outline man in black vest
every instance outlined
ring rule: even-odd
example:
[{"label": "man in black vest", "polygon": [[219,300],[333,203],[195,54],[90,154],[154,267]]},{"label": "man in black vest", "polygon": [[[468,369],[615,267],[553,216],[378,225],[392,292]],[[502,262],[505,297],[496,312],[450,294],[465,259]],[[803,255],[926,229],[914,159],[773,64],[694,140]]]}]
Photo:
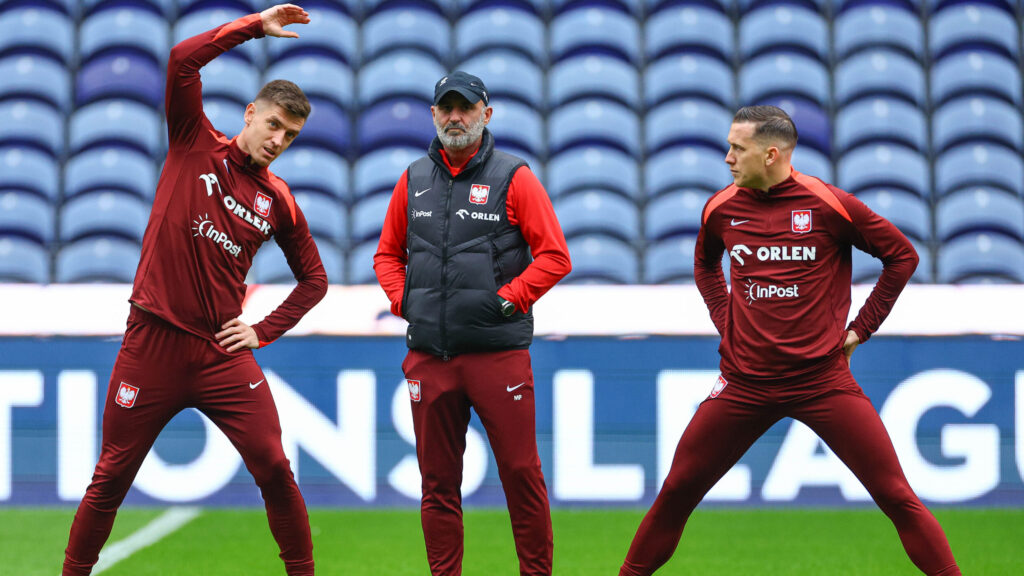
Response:
[{"label": "man in black vest", "polygon": [[534,390],[529,351],[533,333],[532,304],[571,270],[565,239],[546,191],[522,159],[494,149],[494,138],[485,127],[492,115],[487,89],[478,77],[459,71],[438,80],[431,109],[438,136],[431,144],[428,155],[412,163],[396,184],[384,223],[374,266],[378,280],[390,299],[392,312],[409,321],[406,342],[410,350],[402,366],[410,392],[418,459],[422,478],[421,518],[432,575],[461,575],[463,532],[460,488],[470,407],[475,409],[488,434],[507,500],[522,575],[550,575],[552,570],[552,533],[547,494],[536,444]]}]

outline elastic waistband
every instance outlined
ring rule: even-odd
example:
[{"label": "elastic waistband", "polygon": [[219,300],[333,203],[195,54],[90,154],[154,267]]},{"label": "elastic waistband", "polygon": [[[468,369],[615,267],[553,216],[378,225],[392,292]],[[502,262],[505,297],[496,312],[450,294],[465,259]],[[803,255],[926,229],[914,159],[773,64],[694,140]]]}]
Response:
[{"label": "elastic waistband", "polygon": [[153,313],[148,311],[133,303],[130,303],[130,312],[128,318],[128,322],[137,322],[143,324],[147,324],[177,331],[182,331],[181,329]]}]

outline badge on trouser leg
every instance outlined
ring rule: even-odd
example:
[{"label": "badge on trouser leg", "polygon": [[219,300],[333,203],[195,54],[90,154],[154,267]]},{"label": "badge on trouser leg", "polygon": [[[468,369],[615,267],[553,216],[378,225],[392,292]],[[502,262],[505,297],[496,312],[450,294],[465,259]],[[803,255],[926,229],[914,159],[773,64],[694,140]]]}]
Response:
[{"label": "badge on trouser leg", "polygon": [[719,375],[709,396],[711,398],[717,398],[725,388],[728,384],[723,376]]},{"label": "badge on trouser leg", "polygon": [[137,398],[139,392],[139,388],[121,381],[117,394],[114,401],[119,405],[126,408],[132,408]]}]

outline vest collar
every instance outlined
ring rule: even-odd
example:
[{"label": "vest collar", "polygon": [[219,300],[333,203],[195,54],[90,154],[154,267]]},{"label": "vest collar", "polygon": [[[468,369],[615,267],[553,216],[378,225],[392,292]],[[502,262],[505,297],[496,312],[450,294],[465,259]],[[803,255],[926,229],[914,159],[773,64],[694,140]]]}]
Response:
[{"label": "vest collar", "polygon": [[[455,177],[456,178],[473,171],[487,160],[492,155],[494,147],[494,139],[489,130],[485,127],[483,132],[481,144],[479,148],[475,154],[459,172]],[[440,140],[435,136],[430,146],[428,156],[446,173],[451,177],[451,171],[447,163],[441,153],[442,147]]]}]

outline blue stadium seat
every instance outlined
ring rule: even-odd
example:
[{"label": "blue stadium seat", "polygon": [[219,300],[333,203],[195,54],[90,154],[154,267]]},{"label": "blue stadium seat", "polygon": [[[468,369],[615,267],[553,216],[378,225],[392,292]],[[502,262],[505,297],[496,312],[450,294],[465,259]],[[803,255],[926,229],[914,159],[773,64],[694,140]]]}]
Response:
[{"label": "blue stadium seat", "polygon": [[166,63],[170,49],[168,24],[165,18],[146,9],[125,6],[120,8],[103,10],[86,17],[79,29],[79,57],[83,63],[109,50],[117,49],[121,50],[128,49],[136,50],[152,58],[155,62]]},{"label": "blue stadium seat", "polygon": [[357,121],[357,129],[359,136],[359,151],[364,154],[379,148],[391,146],[410,146],[426,150],[435,136],[436,132],[428,105],[420,100],[411,98],[398,98],[384,101],[368,108],[364,108]]},{"label": "blue stadium seat", "polygon": [[719,150],[701,146],[687,145],[683,146],[672,146],[650,156],[644,166],[646,194],[650,197],[678,188],[694,187],[710,191],[719,190],[733,183],[733,177],[724,161],[725,155]]},{"label": "blue stadium seat", "polygon": [[463,62],[457,68],[478,76],[482,79],[490,92],[492,101],[510,97],[541,111],[545,108],[545,98],[543,86],[544,78],[544,71],[533,62],[520,54],[507,50],[491,50]]},{"label": "blue stadium seat", "polygon": [[311,233],[314,237],[326,239],[337,246],[344,246],[348,239],[348,219],[345,207],[330,197],[313,193],[297,192],[294,196],[296,202],[300,207],[307,220]]},{"label": "blue stadium seat", "polygon": [[[526,56],[536,65],[544,64],[547,60],[546,28],[542,19],[529,11],[518,9],[514,6],[499,5],[491,7],[483,8],[465,14],[457,20],[455,27],[455,43],[456,55],[459,60],[475,57],[482,52],[491,49],[513,50],[521,55]],[[481,76],[492,91],[496,90],[487,77]]]},{"label": "blue stadium seat", "polygon": [[13,99],[0,102],[0,146],[18,145],[38,148],[58,158],[64,151],[64,117],[55,109],[37,101],[26,99]]},{"label": "blue stadium seat", "polygon": [[695,234],[687,236],[670,238],[649,245],[644,254],[644,282],[650,284],[691,283],[694,275],[694,259],[696,240]]},{"label": "blue stadium seat", "polygon": [[[832,0],[736,0],[736,7],[738,12],[742,15],[766,5],[779,4],[796,6],[813,9],[822,14],[829,10]],[[843,0],[835,0],[837,3]]]},{"label": "blue stadium seat", "polygon": [[625,242],[601,235],[581,235],[567,241],[573,267],[571,272],[564,281],[569,284],[639,284],[639,262],[635,249]]},{"label": "blue stadium seat", "polygon": [[[172,46],[177,44],[184,40],[233,21],[238,18],[245,16],[251,12],[238,8],[213,7],[202,8],[179,17],[174,24],[172,36]],[[251,41],[243,43],[233,48],[222,57],[242,58],[258,66],[263,64],[263,50],[270,40],[289,40],[298,42],[294,39],[272,39],[256,42]],[[305,29],[299,35],[304,35]]]},{"label": "blue stadium seat", "polygon": [[799,97],[781,97],[765,99],[760,103],[778,106],[785,111],[792,119],[797,129],[801,146],[805,148],[809,146],[815,150],[825,155],[829,155],[831,151],[832,132],[830,118],[826,110],[816,103]]},{"label": "blue stadium seat", "polygon": [[[336,59],[313,55],[282,59],[270,67],[265,74],[266,81],[281,79],[289,80],[297,84],[308,97],[316,97],[328,100],[349,111],[355,104],[354,73],[350,68]],[[256,96],[254,91],[248,100]]]},{"label": "blue stadium seat", "polygon": [[[201,69],[202,91],[204,98],[222,98],[231,100],[244,106],[253,101],[262,85],[260,71],[250,62],[236,58],[216,58]],[[279,76],[271,76],[268,69],[268,78],[275,79]]]},{"label": "blue stadium seat", "polygon": [[936,209],[935,220],[937,237],[944,242],[966,232],[993,231],[1012,236],[1024,242],[1024,203],[1021,198],[1002,190],[984,187],[977,187],[960,190],[949,194],[941,199]]},{"label": "blue stadium seat", "polygon": [[383,192],[391,193],[400,177],[412,162],[426,154],[427,149],[406,146],[380,149],[360,157],[354,164],[353,192],[355,200]]},{"label": "blue stadium seat", "polygon": [[927,243],[931,237],[931,208],[927,201],[918,196],[901,191],[892,190],[881,188],[873,188],[862,190],[855,196],[875,212],[895,225],[908,237]]},{"label": "blue stadium seat", "polygon": [[424,54],[412,51],[397,51],[382,56],[363,66],[358,73],[359,103],[366,107],[386,98],[405,97],[415,97],[432,104],[434,85],[447,73],[439,62]]},{"label": "blue stadium seat", "polygon": [[363,243],[373,239],[379,238],[392,194],[376,194],[357,201],[351,210],[351,224],[350,231],[353,244]]},{"label": "blue stadium seat", "polygon": [[556,62],[580,54],[600,54],[611,55],[634,64],[640,63],[642,53],[639,24],[634,16],[609,7],[603,7],[597,3],[567,10],[556,15],[551,21],[550,54],[552,61]]},{"label": "blue stadium seat", "polygon": [[608,147],[578,147],[553,156],[548,164],[547,192],[554,199],[564,194],[583,189],[600,189],[609,190],[628,197],[640,197],[638,161],[622,152]]},{"label": "blue stadium seat", "polygon": [[1024,283],[1024,245],[1012,238],[996,234],[979,233],[961,236],[940,246],[938,252],[937,280],[942,283],[962,283],[969,282],[973,279],[987,278],[1008,280],[1015,283]]},{"label": "blue stadium seat", "polygon": [[54,241],[54,211],[49,201],[34,194],[9,190],[0,192],[0,236],[9,236],[14,235],[25,237],[41,244],[48,244]]},{"label": "blue stadium seat", "polygon": [[650,110],[647,115],[645,124],[646,128],[645,143],[648,154],[652,154],[670,146],[692,144],[711,146],[721,149],[725,154],[727,137],[731,126],[733,114],[720,105],[700,99],[689,98],[668,101]]},{"label": "blue stadium seat", "polygon": [[204,113],[215,129],[221,132],[230,139],[236,136],[244,126],[244,116],[245,106],[234,99],[215,97],[208,97],[203,99],[203,107]]},{"label": "blue stadium seat", "polygon": [[557,108],[550,113],[548,123],[548,142],[552,152],[556,153],[571,147],[585,145],[596,145],[613,146],[639,159],[641,151],[639,119],[633,110],[616,103],[599,99],[587,99],[575,101]]},{"label": "blue stadium seat", "polygon": [[296,140],[306,146],[319,146],[343,156],[347,156],[352,146],[352,130],[351,121],[348,113],[335,103],[310,95],[311,112]]},{"label": "blue stadium seat", "polygon": [[890,144],[876,144],[863,146],[847,152],[840,160],[838,165],[839,179],[838,186],[848,192],[855,193],[868,187],[892,187],[927,198],[931,191],[929,169],[924,155],[909,148]]},{"label": "blue stadium seat", "polygon": [[45,284],[50,282],[50,258],[47,249],[35,242],[21,238],[0,236],[0,282],[15,282]]},{"label": "blue stadium seat", "polygon": [[672,6],[649,16],[644,27],[645,46],[647,58],[652,61],[670,54],[682,52],[696,52],[714,55],[725,62],[730,62],[735,52],[732,23],[726,15],[717,10],[697,4],[684,4]]},{"label": "blue stadium seat", "polygon": [[127,192],[148,200],[154,198],[157,179],[157,172],[150,156],[124,148],[95,148],[71,157],[65,165],[65,181],[64,198],[68,199],[87,192],[98,191],[118,191]]},{"label": "blue stadium seat", "polygon": [[936,191],[941,197],[957,189],[969,186],[984,185],[995,186],[1012,192],[1020,196],[1024,196],[1024,163],[1020,154],[1008,148],[996,145],[977,143],[958,146],[943,153],[936,159]]},{"label": "blue stadium seat", "polygon": [[138,243],[118,238],[97,237],[84,239],[67,245],[56,254],[56,266],[55,281],[61,283],[111,282],[122,283],[133,283],[140,256],[140,248]]},{"label": "blue stadium seat", "polygon": [[928,137],[927,122],[922,109],[903,100],[892,98],[875,97],[856,101],[840,109],[836,117],[836,130],[835,139],[837,151],[841,153],[861,145],[874,142],[889,142],[911,147],[920,152],[926,152],[928,148]]},{"label": "blue stadium seat", "polygon": [[327,150],[318,147],[302,146],[301,143],[291,148],[271,165],[271,171],[286,182],[293,192],[304,191],[312,191],[326,195],[338,200],[346,200],[350,199],[349,180],[349,168],[343,157]]},{"label": "blue stadium seat", "polygon": [[4,79],[0,84],[0,99],[19,97],[41,100],[65,112],[69,111],[71,104],[71,85],[69,75],[66,68],[55,61],[45,57],[36,55],[16,55],[0,59],[0,78]]},{"label": "blue stadium seat", "polygon": [[347,261],[347,283],[355,285],[369,285],[376,284],[377,280],[373,266],[373,257],[376,252],[378,244],[378,239],[374,238],[361,244],[355,248],[349,253]]},{"label": "blue stadium seat", "polygon": [[161,108],[164,94],[164,75],[159,65],[145,57],[126,52],[101,55],[88,62],[80,68],[76,80],[76,105],[81,106],[103,98],[126,98],[136,100],[155,108]]},{"label": "blue stadium seat", "polygon": [[262,0],[170,0],[176,5],[178,15],[183,16],[201,10],[208,10],[212,8],[223,8],[243,11],[249,13],[257,12],[264,8],[265,6]]},{"label": "blue stadium seat", "polygon": [[148,220],[150,208],[148,203],[136,196],[120,192],[101,192],[76,196],[68,200],[60,209],[59,237],[64,242],[71,242],[82,238],[96,236],[109,236],[123,238],[141,243]]},{"label": "blue stadium seat", "polygon": [[643,79],[645,104],[650,107],[670,99],[682,97],[700,97],[710,99],[728,108],[732,108],[736,99],[734,87],[734,76],[730,66],[716,58],[704,55],[687,53],[682,55],[671,55],[654,61],[647,68]]},{"label": "blue stadium seat", "polygon": [[166,146],[166,135],[162,128],[162,119],[156,111],[145,105],[129,100],[104,100],[84,106],[71,115],[69,125],[69,147],[74,153],[98,145],[115,145],[128,146],[155,157],[160,155]]},{"label": "blue stadium seat", "polygon": [[359,49],[357,40],[359,36],[359,27],[352,17],[339,11],[327,8],[324,4],[309,10],[311,22],[296,28],[299,38],[268,38],[259,42],[248,42],[242,45],[265,43],[269,61],[273,62],[281,59],[295,56],[312,55],[339,59],[350,67],[356,67],[359,59]]},{"label": "blue stadium seat", "polygon": [[[852,260],[851,281],[855,284],[875,285],[883,269],[882,261],[854,247],[852,251]],[[930,250],[926,245],[909,238],[919,258],[919,263],[911,278],[911,282],[918,283],[933,283],[933,277],[932,273],[933,263]]]},{"label": "blue stadium seat", "polygon": [[22,52],[38,52],[54,58],[62,65],[70,65],[74,52],[74,23],[65,14],[39,6],[29,5],[10,9],[0,12],[0,30],[5,31],[0,37],[0,56]]},{"label": "blue stadium seat", "polygon": [[[586,0],[549,0],[551,12],[556,15],[576,9],[582,6],[587,7],[593,5],[605,7],[610,7],[622,12],[630,14],[638,17],[641,13],[644,0],[602,0],[598,1]],[[529,0],[532,2],[537,3],[537,0]]]},{"label": "blue stadium seat", "polygon": [[747,60],[768,52],[781,50],[792,51],[814,57],[822,62],[828,62],[830,41],[827,20],[814,10],[793,4],[767,4],[743,15],[739,23],[739,45],[741,58]]},{"label": "blue stadium seat", "polygon": [[588,190],[558,197],[553,204],[560,224],[567,239],[584,234],[603,234],[629,242],[639,239],[640,233],[638,209],[634,201],[614,193],[600,190]]},{"label": "blue stadium seat", "polygon": [[0,190],[19,190],[31,192],[46,198],[52,201],[57,199],[59,192],[59,169],[55,160],[49,155],[37,150],[15,146],[2,146],[0,150]]},{"label": "blue stadium seat", "polygon": [[961,98],[947,102],[932,115],[932,140],[935,150],[939,152],[965,142],[978,140],[991,142],[1011,147],[1019,151],[1024,149],[1024,134],[1020,112],[1013,106],[999,99],[978,96],[974,97]]},{"label": "blue stadium seat", "polygon": [[832,163],[829,157],[811,147],[803,146],[797,146],[794,150],[791,161],[793,166],[801,173],[818,178],[830,183],[834,182],[833,177]]},{"label": "blue stadium seat", "polygon": [[[178,13],[178,8],[176,0],[135,0],[131,3],[127,4],[121,0],[81,0],[81,13],[88,15],[102,11],[121,8],[127,5],[133,8],[148,10],[153,13],[164,17],[171,23]],[[80,0],[68,0],[76,3]]]},{"label": "blue stadium seat", "polygon": [[649,241],[655,241],[683,234],[696,234],[700,228],[703,209],[711,193],[705,190],[689,188],[671,191],[654,198],[648,203],[644,211],[645,231],[644,237]]},{"label": "blue stadium seat", "polygon": [[909,56],[920,59],[924,57],[924,34],[920,16],[908,9],[888,4],[880,3],[859,5],[840,13],[834,20],[834,49],[838,59],[845,59],[854,53],[869,48],[882,48],[899,50]]},{"label": "blue stadium seat", "polygon": [[835,99],[838,104],[845,105],[857,99],[869,96],[885,96],[902,98],[921,107],[926,106],[925,74],[921,64],[898,52],[882,49],[871,49],[859,53],[841,62],[834,70]]},{"label": "blue stadium seat", "polygon": [[498,103],[494,106],[491,119],[487,126],[495,138],[496,145],[499,149],[509,145],[519,149],[525,149],[535,156],[545,156],[546,147],[543,136],[545,123],[542,117],[534,108],[515,101],[510,100]]},{"label": "blue stadium seat", "polygon": [[1022,101],[1021,94],[1021,74],[1019,66],[1016,62],[992,52],[978,51],[954,52],[935,63],[932,68],[931,85],[931,94],[933,105],[938,106],[951,99],[963,95],[987,95],[1001,98],[1020,106]]},{"label": "blue stadium seat", "polygon": [[990,5],[970,3],[949,5],[942,7],[929,18],[929,44],[931,57],[938,58],[957,50],[982,48],[996,51],[1010,58],[1017,59],[1020,53],[1020,31],[1012,13]]},{"label": "blue stadium seat", "polygon": [[608,98],[634,108],[639,108],[641,102],[639,88],[639,76],[635,66],[613,57],[596,55],[580,55],[562,60],[551,68],[548,75],[548,103],[552,108],[580,98],[601,97]]},{"label": "blue stadium seat", "polygon": [[[296,284],[294,274],[288,264],[283,252],[275,242],[267,242],[257,253],[253,260],[253,264],[250,272],[253,283],[262,284]],[[321,238],[316,238],[317,249],[326,273],[329,284],[342,284],[344,269],[344,258],[340,249]]]},{"label": "blue stadium seat", "polygon": [[829,72],[824,65],[810,57],[792,53],[769,53],[749,59],[740,70],[740,101],[745,104],[754,104],[768,98],[784,96],[797,96],[805,98],[823,107],[829,102],[830,94]]},{"label": "blue stadium seat", "polygon": [[[398,49],[423,51],[438,61],[443,61],[447,59],[451,48],[450,43],[451,31],[447,20],[440,13],[408,6],[404,6],[391,9],[384,9],[369,16],[362,24],[362,58],[367,62],[387,52]],[[481,30],[477,33],[487,33]]]}]

